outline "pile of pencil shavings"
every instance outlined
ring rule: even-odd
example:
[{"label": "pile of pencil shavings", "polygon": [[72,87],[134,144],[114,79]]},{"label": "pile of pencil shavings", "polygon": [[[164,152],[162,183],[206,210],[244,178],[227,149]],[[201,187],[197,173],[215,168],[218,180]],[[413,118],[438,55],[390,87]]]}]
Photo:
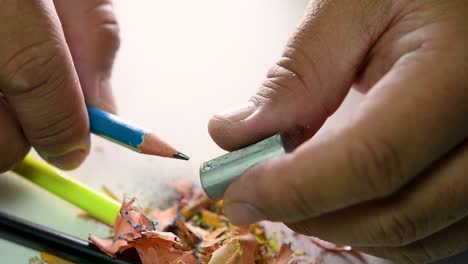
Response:
[{"label": "pile of pencil shavings", "polygon": [[116,218],[113,238],[101,239],[90,234],[89,240],[111,257],[123,258],[132,251],[137,252],[139,258],[143,264],[158,264],[162,263],[187,264],[207,263],[212,264],[248,264],[252,263],[267,264],[280,264],[295,263],[293,259],[294,252],[285,244],[278,246],[276,242],[267,238],[264,228],[260,225],[256,224],[244,227],[232,226],[222,212],[222,202],[215,203],[209,199],[201,192],[189,186],[179,186],[180,197],[177,204],[164,210],[154,209],[149,212],[144,212],[143,208],[135,205],[135,198],[123,202],[120,213]]}]

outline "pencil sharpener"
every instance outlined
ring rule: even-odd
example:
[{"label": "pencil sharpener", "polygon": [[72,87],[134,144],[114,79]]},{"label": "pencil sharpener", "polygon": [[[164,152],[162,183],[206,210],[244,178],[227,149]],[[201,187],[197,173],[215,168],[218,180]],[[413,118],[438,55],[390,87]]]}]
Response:
[{"label": "pencil sharpener", "polygon": [[283,155],[286,153],[285,147],[281,135],[278,134],[246,147],[226,154],[219,157],[203,163],[200,168],[200,178],[202,187],[207,195],[214,200],[218,200],[222,198],[225,191],[232,182],[250,168],[260,162],[271,158]]}]

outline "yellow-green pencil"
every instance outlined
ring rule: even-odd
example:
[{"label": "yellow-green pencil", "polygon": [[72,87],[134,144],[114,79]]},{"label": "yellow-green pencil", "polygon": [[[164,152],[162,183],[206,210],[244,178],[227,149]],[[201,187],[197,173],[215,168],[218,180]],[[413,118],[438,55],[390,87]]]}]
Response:
[{"label": "yellow-green pencil", "polygon": [[106,224],[113,226],[115,218],[119,211],[121,205],[116,201],[92,189],[73,179],[63,172],[41,160],[28,155],[24,160],[13,169],[14,172],[56,195],[80,208],[98,220],[99,220]]}]

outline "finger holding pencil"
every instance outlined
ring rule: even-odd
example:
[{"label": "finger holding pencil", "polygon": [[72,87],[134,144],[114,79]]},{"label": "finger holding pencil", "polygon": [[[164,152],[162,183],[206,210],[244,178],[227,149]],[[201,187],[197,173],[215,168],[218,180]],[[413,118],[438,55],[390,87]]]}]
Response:
[{"label": "finger holding pencil", "polygon": [[[140,153],[145,154],[184,160],[189,160],[189,157],[178,150],[155,134],[130,123],[113,114],[92,106],[88,106],[86,107],[88,115],[90,132],[105,138],[125,147]],[[2,165],[1,155],[2,153],[0,150],[0,172],[9,170],[14,164],[14,160]],[[76,167],[75,165],[69,166],[61,166],[62,163],[51,162],[62,169],[68,169]],[[4,93],[0,92],[0,107],[2,104],[2,100],[5,101]],[[23,158],[27,151],[23,151],[24,152],[21,156]],[[52,161],[46,157],[44,158],[50,162]],[[4,151],[11,153],[8,149]],[[19,155],[9,155],[15,157]],[[74,164],[77,162],[71,162]]]}]

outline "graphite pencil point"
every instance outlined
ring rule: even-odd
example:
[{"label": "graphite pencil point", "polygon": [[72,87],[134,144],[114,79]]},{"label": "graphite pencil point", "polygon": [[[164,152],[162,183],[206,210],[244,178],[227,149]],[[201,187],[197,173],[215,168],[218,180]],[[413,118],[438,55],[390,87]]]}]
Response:
[{"label": "graphite pencil point", "polygon": [[185,160],[189,160],[189,157],[186,155],[180,152],[177,153],[172,156],[177,159]]}]

